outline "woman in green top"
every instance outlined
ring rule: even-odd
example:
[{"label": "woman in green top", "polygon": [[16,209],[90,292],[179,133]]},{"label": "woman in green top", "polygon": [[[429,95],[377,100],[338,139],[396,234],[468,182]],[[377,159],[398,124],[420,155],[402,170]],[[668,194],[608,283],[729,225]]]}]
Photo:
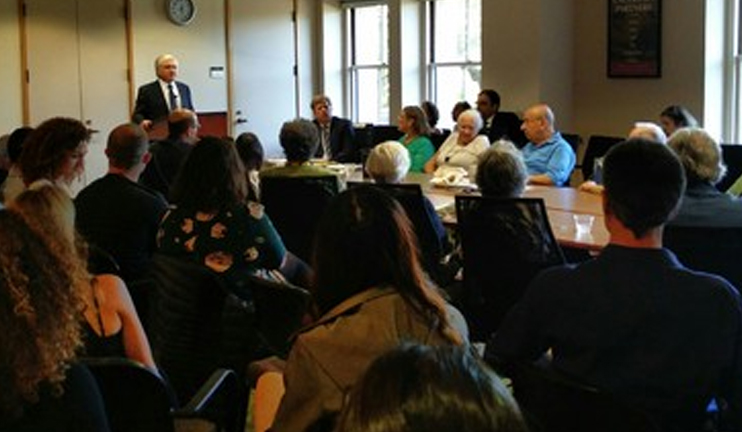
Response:
[{"label": "woman in green top", "polygon": [[398,129],[405,134],[399,139],[400,143],[404,144],[410,155],[411,164],[409,172],[423,172],[424,164],[431,158],[435,151],[432,143],[427,136],[430,130],[426,117],[422,109],[417,106],[405,106],[398,118]]}]

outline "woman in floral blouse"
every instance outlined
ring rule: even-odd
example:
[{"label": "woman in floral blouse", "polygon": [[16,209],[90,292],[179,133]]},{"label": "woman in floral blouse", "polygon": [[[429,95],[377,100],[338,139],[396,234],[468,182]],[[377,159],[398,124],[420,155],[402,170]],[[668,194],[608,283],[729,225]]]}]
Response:
[{"label": "woman in floral blouse", "polygon": [[160,252],[173,256],[180,256],[202,263],[212,270],[223,275],[227,281],[238,285],[242,275],[249,274],[280,278],[278,271],[286,259],[287,252],[280,237],[260,204],[246,201],[247,185],[243,167],[233,143],[213,137],[204,137],[192,150],[182,166],[172,191],[173,206],[164,217],[159,230],[158,239]]}]

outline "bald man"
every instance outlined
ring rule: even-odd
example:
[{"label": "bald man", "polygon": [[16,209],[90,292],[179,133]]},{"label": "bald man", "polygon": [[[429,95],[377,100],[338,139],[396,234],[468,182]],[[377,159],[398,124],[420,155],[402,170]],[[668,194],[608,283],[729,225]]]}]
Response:
[{"label": "bald man", "polygon": [[529,174],[528,179],[529,184],[562,186],[568,183],[573,168],[576,162],[576,155],[571,147],[554,128],[555,120],[554,114],[548,105],[540,104],[528,108],[524,114],[523,121],[521,128],[529,141],[523,149],[524,160]]},{"label": "bald man", "polygon": [[132,117],[132,121],[142,126],[146,130],[150,130],[154,124],[165,120],[171,111],[182,108],[194,111],[190,89],[186,84],[176,80],[178,73],[179,62],[172,54],[164,54],[157,57],[155,61],[155,68],[157,80],[139,87],[135,108]]}]

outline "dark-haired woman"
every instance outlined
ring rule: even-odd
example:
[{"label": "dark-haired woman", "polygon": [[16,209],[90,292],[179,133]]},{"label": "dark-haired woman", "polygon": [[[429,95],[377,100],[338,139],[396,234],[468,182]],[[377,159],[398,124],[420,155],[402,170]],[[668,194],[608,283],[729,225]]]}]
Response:
[{"label": "dark-haired woman", "polygon": [[407,340],[432,345],[464,345],[467,339],[467,329],[461,314],[446,303],[434,285],[427,279],[421,266],[415,238],[410,223],[400,205],[382,191],[368,187],[357,187],[340,194],[330,205],[320,223],[314,255],[314,268],[316,272],[315,301],[322,318],[298,335],[290,353],[285,370],[285,393],[272,428],[273,432],[302,431],[313,426],[327,426],[342,407],[344,396],[375,358]]}]

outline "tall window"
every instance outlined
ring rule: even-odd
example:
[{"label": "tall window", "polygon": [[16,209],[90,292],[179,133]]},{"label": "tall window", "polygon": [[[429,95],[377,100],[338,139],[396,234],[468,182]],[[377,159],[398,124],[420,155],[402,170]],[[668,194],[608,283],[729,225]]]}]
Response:
[{"label": "tall window", "polygon": [[[466,100],[473,104],[481,86],[481,0],[428,0],[429,53],[429,96],[439,107],[442,113],[448,113],[456,102]],[[453,122],[450,116],[443,114],[439,125],[443,127],[451,127]]]},{"label": "tall window", "polygon": [[386,124],[390,122],[389,111],[389,74],[388,59],[389,55],[388,14],[388,7],[384,5],[366,5],[347,8],[347,15],[351,42],[350,47],[350,63],[349,67],[351,96],[351,112],[354,121]]}]

